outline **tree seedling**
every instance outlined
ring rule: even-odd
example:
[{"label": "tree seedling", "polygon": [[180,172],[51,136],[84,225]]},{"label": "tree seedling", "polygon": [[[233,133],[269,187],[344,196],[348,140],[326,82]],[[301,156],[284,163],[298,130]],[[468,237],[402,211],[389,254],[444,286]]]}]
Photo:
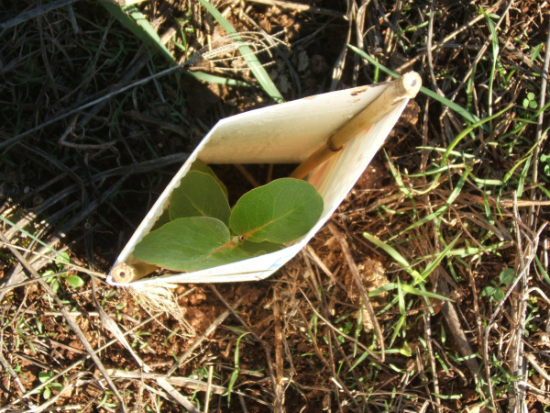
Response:
[{"label": "tree seedling", "polygon": [[211,169],[201,161],[197,160],[181,181],[180,186],[173,191],[168,208],[159,219],[152,231],[143,238],[136,246],[133,254],[140,261],[176,271],[197,271],[243,260],[282,249],[286,244],[295,240],[306,234],[317,222],[323,210],[323,199],[311,184],[301,180],[290,178],[279,179],[245,193],[231,210],[228,201],[227,190]]}]

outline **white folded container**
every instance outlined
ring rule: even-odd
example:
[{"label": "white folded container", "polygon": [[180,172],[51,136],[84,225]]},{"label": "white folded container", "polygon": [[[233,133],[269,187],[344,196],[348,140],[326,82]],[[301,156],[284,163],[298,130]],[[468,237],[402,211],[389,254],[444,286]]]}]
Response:
[{"label": "white folded container", "polygon": [[[164,275],[141,279],[122,284],[113,280],[113,269],[106,279],[109,284],[117,286],[137,286],[185,283],[252,281],[267,278],[297,254],[327,221],[354,185],[384,142],[408,102],[419,91],[421,80],[417,73],[411,72],[399,80],[391,83],[360,87],[323,94],[239,114],[219,121],[202,141],[177,173],[148,213],[116,260],[114,267],[136,268],[141,265],[132,255],[134,248],[151,229],[169,203],[170,196],[197,157],[207,164],[299,163],[325,144],[330,137],[354,120],[356,127],[349,128],[350,140],[345,147],[310,173],[306,180],[318,190],[324,201],[324,210],[316,225],[305,235],[290,246],[278,251],[249,259],[200,271]],[[367,106],[375,123],[365,132],[364,122],[357,121],[366,111]],[[413,90],[404,94],[399,88],[407,76]]]}]

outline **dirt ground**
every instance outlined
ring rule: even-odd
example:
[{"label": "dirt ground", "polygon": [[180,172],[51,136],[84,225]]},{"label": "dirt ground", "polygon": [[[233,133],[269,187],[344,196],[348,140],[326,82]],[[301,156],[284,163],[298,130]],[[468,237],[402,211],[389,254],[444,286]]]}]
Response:
[{"label": "dirt ground", "polygon": [[[417,412],[550,411],[550,282],[548,264],[550,150],[546,137],[548,125],[547,82],[550,3],[530,0],[478,2],[454,1],[220,1],[212,3],[238,31],[276,34],[286,44],[258,57],[286,101],[342,89],[392,80],[384,71],[345,46],[351,44],[397,74],[417,70],[432,95],[421,93],[411,101],[383,147],[336,212],[302,252],[269,278],[260,282],[168,285],[146,296],[131,288],[114,288],[105,282],[105,275],[155,200],[206,133],[222,118],[275,104],[239,59],[206,64],[195,56],[209,44],[218,45],[225,32],[198,0],[143,1],[128,16],[142,12],[176,62],[190,61],[183,70],[120,91],[124,87],[172,66],[155,44],[145,44],[98,1],[8,2],[0,10],[0,208],[2,219],[0,258],[0,413],[28,411],[131,412]],[[231,203],[254,186],[239,166],[213,166],[228,186]],[[243,165],[257,182],[288,175],[293,165]],[[201,81],[191,75],[201,72],[249,83],[247,87]]]}]

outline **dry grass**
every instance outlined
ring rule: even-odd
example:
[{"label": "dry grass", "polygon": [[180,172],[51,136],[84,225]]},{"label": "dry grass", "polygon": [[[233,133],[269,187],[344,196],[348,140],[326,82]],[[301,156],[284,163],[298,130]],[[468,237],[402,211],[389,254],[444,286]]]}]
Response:
[{"label": "dry grass", "polygon": [[[387,80],[382,70],[345,48],[348,42],[398,74],[413,69],[422,74],[425,87],[463,107],[463,112],[431,96],[418,95],[381,151],[329,223],[297,257],[267,281],[226,285],[185,285],[172,289],[188,324],[141,307],[130,292],[104,284],[104,274],[166,183],[207,131],[222,117],[272,103],[262,88],[203,84],[179,71],[122,91],[121,87],[171,67],[165,57],[148,49],[96,2],[53,2],[37,8],[33,3],[14,2],[0,12],[0,104],[0,188],[2,223],[0,258],[2,266],[0,352],[0,412],[33,411],[262,412],[487,411],[546,412],[550,405],[550,279],[548,275],[549,163],[547,94],[549,3],[526,0],[475,4],[454,2],[348,2],[315,2],[316,8],[301,12],[295,3],[277,7],[271,1],[219,2],[215,5],[239,31],[281,31],[291,49],[277,51],[268,72],[287,100],[355,85]],[[177,62],[218,38],[220,31],[211,16],[195,2],[149,2],[138,5]],[[250,72],[239,70],[216,75],[253,83]],[[235,168],[226,167],[240,186],[248,185]],[[250,168],[256,178],[267,176],[267,167]],[[444,295],[452,300],[438,300],[429,293]]]}]

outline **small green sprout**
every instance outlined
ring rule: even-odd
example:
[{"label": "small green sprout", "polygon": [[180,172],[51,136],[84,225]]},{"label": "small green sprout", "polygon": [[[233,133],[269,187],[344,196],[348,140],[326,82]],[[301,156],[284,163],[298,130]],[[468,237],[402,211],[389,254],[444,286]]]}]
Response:
[{"label": "small green sprout", "polygon": [[[51,397],[52,393],[52,389],[58,392],[63,391],[63,385],[57,382],[53,382],[46,385],[42,393],[45,400],[47,400]],[[38,373],[38,378],[41,383],[45,383],[55,376],[55,372],[51,371],[43,371]]]},{"label": "small green sprout", "polygon": [[524,97],[522,104],[525,109],[529,108],[530,109],[536,109],[537,107],[538,106],[536,100],[535,102],[536,97],[535,93],[531,92],[530,91],[525,99]]},{"label": "small green sprout", "polygon": [[237,340],[235,348],[234,361],[234,370],[230,378],[229,383],[227,387],[227,392],[223,395],[227,397],[228,406],[230,405],[231,393],[239,375],[240,369],[239,357],[240,353],[240,343],[243,338],[249,334],[248,332],[239,336]]},{"label": "small green sprout", "polygon": [[60,286],[58,280],[56,276],[52,276],[52,275],[57,273],[56,272],[52,270],[48,270],[43,273],[42,274],[42,278],[45,278],[47,283],[51,285],[50,286],[54,292],[58,291]]},{"label": "small green sprout", "polygon": [[507,268],[499,274],[499,281],[492,280],[491,282],[492,286],[486,286],[483,290],[480,296],[482,297],[484,296],[489,297],[491,301],[496,302],[500,302],[504,298],[505,294],[505,289],[510,285],[514,278],[515,274],[514,269]]},{"label": "small green sprout", "polygon": [[85,283],[79,276],[75,275],[71,275],[66,278],[67,284],[71,287],[76,289],[82,287]]}]

